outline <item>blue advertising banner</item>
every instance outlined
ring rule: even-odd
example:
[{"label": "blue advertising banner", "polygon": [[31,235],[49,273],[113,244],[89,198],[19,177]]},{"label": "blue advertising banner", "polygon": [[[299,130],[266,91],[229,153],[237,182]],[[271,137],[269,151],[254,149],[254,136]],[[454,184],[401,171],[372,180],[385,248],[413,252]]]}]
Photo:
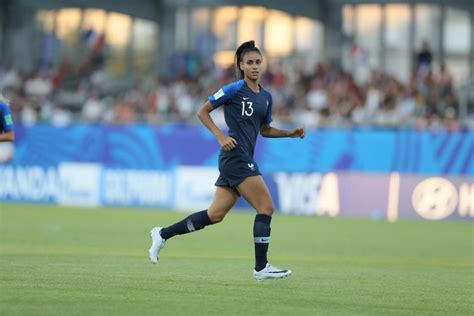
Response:
[{"label": "blue advertising banner", "polygon": [[[464,132],[453,133],[447,132],[380,130],[309,130],[305,139],[273,139],[259,138],[255,154],[255,158],[263,173],[286,172],[319,172],[342,171],[377,172],[395,172],[421,174],[474,175],[474,132]],[[21,166],[36,165],[44,167],[56,166],[61,162],[97,163],[110,168],[119,168],[141,170],[170,170],[180,165],[217,167],[217,159],[219,147],[213,135],[204,128],[199,126],[173,125],[160,126],[140,125],[115,126],[111,125],[75,125],[64,128],[57,128],[45,125],[31,127],[21,127],[16,128],[15,155],[12,165]]]},{"label": "blue advertising banner", "polygon": [[[467,132],[460,133],[375,130],[309,130],[306,139],[259,139],[255,155],[273,199],[277,211],[287,214],[337,216],[361,216],[395,221],[399,218],[473,220],[474,213],[474,134]],[[217,159],[219,147],[213,135],[204,128],[184,125],[149,126],[145,125],[116,126],[110,125],[77,125],[61,128],[42,125],[28,128],[19,126],[16,130],[15,153],[13,162],[0,165],[0,201],[12,201],[87,206],[124,206],[178,209],[192,211],[209,207],[215,190],[214,183],[218,176]],[[244,199],[240,199],[236,208],[250,208]]]}]

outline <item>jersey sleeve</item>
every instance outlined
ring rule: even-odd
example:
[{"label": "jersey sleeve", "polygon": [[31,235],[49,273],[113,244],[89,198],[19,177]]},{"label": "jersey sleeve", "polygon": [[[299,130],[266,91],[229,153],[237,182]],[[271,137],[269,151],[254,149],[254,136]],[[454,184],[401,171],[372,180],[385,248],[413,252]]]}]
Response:
[{"label": "jersey sleeve", "polygon": [[267,100],[267,108],[263,124],[268,124],[272,122],[272,97],[270,93],[269,96]]},{"label": "jersey sleeve", "polygon": [[243,83],[243,81],[242,80],[224,86],[220,89],[214,94],[208,97],[209,100],[211,104],[214,108],[216,108],[224,104],[235,95],[238,90],[242,87]]},{"label": "jersey sleeve", "polygon": [[3,103],[0,102],[0,111],[3,128],[4,132],[9,132],[9,131],[13,130],[13,121],[11,113],[7,105]]}]

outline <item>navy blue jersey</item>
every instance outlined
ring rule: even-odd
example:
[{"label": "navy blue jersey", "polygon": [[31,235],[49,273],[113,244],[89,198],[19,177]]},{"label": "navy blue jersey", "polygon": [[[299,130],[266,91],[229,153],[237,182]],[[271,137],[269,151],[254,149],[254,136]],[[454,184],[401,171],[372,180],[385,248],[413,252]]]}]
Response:
[{"label": "navy blue jersey", "polygon": [[8,132],[13,130],[13,122],[10,110],[8,106],[4,102],[0,101],[0,133],[3,133]]},{"label": "navy blue jersey", "polygon": [[209,96],[209,100],[214,109],[224,104],[224,114],[226,123],[229,128],[229,136],[233,137],[238,143],[235,149],[230,151],[225,151],[221,150],[221,155],[242,155],[253,158],[254,150],[259,132],[262,124],[269,124],[272,120],[272,96],[267,90],[260,86],[260,92],[256,93],[250,89],[244,80],[240,80],[223,87],[213,95]]}]

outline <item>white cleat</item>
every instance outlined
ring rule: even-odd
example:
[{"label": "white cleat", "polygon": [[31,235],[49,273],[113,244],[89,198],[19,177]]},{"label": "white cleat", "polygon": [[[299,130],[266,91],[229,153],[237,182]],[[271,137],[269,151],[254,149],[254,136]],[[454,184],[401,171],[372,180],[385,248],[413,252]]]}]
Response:
[{"label": "white cleat", "polygon": [[164,247],[165,243],[165,239],[162,238],[160,234],[162,227],[154,227],[151,231],[152,244],[149,250],[149,255],[150,259],[153,264],[156,264],[159,258],[159,254],[160,250]]},{"label": "white cleat", "polygon": [[269,263],[267,263],[267,265],[262,270],[258,271],[254,270],[253,272],[254,278],[258,281],[262,281],[268,279],[275,279],[284,278],[289,276],[293,273],[292,272],[291,270],[281,269],[274,267]]}]

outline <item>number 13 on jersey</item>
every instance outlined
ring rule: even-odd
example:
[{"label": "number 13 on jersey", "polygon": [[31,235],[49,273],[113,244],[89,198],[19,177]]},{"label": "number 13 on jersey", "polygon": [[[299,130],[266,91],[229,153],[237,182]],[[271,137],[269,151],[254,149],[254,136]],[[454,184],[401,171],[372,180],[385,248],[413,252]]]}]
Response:
[{"label": "number 13 on jersey", "polygon": [[251,116],[253,113],[253,102],[249,101],[243,101],[241,102],[242,106],[242,116]]}]

